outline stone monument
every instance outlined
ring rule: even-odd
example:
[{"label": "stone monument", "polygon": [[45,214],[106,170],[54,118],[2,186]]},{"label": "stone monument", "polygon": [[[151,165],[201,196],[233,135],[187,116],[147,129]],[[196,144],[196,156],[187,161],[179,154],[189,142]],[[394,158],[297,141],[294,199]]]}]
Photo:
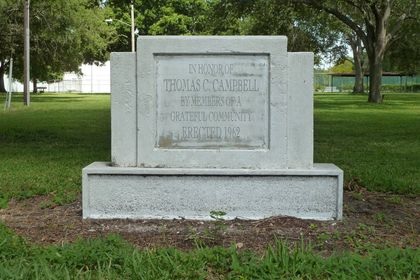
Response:
[{"label": "stone monument", "polygon": [[112,162],[95,162],[83,169],[83,218],[106,218],[163,218],[210,219],[211,211],[224,211],[226,219],[258,219],[280,215],[323,220],[342,218],[343,172],[333,164],[313,164],[313,53],[287,53],[287,38],[282,36],[140,36],[137,41],[138,51],[134,53],[111,53],[111,98]]}]

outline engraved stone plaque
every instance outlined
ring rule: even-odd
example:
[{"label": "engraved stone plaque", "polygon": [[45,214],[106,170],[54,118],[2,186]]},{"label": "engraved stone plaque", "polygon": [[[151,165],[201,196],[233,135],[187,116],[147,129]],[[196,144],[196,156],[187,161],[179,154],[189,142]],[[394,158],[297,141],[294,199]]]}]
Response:
[{"label": "engraved stone plaque", "polygon": [[154,58],[156,65],[155,83],[157,92],[156,113],[156,131],[155,148],[162,149],[213,149],[244,150],[269,149],[269,56],[262,54],[255,55],[249,54],[155,54]]}]

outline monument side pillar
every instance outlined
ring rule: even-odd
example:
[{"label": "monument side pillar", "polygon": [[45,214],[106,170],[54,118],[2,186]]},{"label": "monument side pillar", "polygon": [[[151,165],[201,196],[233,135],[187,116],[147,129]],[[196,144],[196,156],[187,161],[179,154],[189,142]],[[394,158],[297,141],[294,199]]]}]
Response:
[{"label": "monument side pillar", "polygon": [[288,52],[288,105],[287,120],[288,134],[287,150],[288,168],[313,168],[313,77],[313,64],[314,58],[313,53],[292,53]]},{"label": "monument side pillar", "polygon": [[137,166],[137,104],[136,59],[136,54],[131,52],[119,52],[117,53],[111,53],[111,157],[112,165],[124,167]]}]

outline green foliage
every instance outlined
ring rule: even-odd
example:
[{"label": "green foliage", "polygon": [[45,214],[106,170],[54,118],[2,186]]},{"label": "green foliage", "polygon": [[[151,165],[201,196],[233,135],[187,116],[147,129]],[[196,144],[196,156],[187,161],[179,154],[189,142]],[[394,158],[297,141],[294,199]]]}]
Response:
[{"label": "green foliage", "polygon": [[227,248],[202,248],[187,252],[182,252],[173,248],[153,250],[138,250],[117,236],[110,236],[99,239],[80,240],[72,244],[57,246],[40,247],[26,244],[0,224],[0,279],[7,279],[315,279],[341,279],[346,278],[353,279],[393,279],[410,278],[415,279],[420,276],[419,265],[419,252],[415,249],[394,249],[372,250],[363,256],[353,253],[347,253],[324,258],[305,248],[289,248],[284,242],[277,242],[274,246],[267,249],[262,257],[246,250],[238,251],[233,247]]},{"label": "green foliage", "polygon": [[[115,31],[112,26],[108,26],[105,22],[106,12],[103,8],[93,7],[87,8],[87,0],[64,0],[44,1],[36,0],[31,2],[31,77],[43,81],[54,79],[57,74],[61,74],[67,71],[73,71],[78,72],[79,68],[82,63],[104,62],[109,59],[108,46],[114,39],[115,35]],[[22,61],[18,60],[16,64],[16,77],[20,77],[20,73],[22,73]]]},{"label": "green foliage", "polygon": [[[115,29],[105,23],[106,16],[109,11],[96,5],[89,5],[89,0],[53,0],[49,1],[34,0],[30,2],[30,63],[31,79],[42,81],[59,78],[66,71],[78,71],[81,63],[97,63],[104,62],[109,58],[108,46],[116,37]],[[0,76],[1,82],[12,48],[15,54],[14,69],[14,78],[21,80],[23,75],[23,60],[21,55],[23,51],[23,1],[0,0],[0,21],[2,28],[1,34],[2,43],[0,47]]]},{"label": "green foliage", "polygon": [[213,210],[211,211],[210,212],[210,217],[213,219],[217,221],[223,221],[224,219],[225,214],[226,216],[226,212],[218,210]]},{"label": "green foliage", "polygon": [[23,19],[23,15],[18,15],[21,13],[21,9],[19,9],[18,2],[14,0],[0,0],[0,36],[1,40],[0,49],[0,63],[4,63],[5,59],[9,59],[11,52],[15,51],[21,43],[21,39],[19,34],[22,34],[22,27],[21,22]]},{"label": "green foliage", "polygon": [[27,245],[23,239],[15,235],[4,225],[0,223],[0,270],[1,268],[1,264],[3,260],[7,259],[18,258],[28,256],[26,251]]},{"label": "green foliage", "polygon": [[189,27],[192,23],[192,19],[184,15],[174,13],[169,15],[165,15],[162,17],[154,24],[150,27],[149,32],[152,35],[170,35],[189,34]]},{"label": "green foliage", "polygon": [[408,91],[416,92],[420,92],[420,85],[409,85],[405,86],[404,84],[402,85],[382,85],[381,89],[383,93],[402,92],[410,92]]},{"label": "green foliage", "polygon": [[[148,0],[133,0],[135,12],[135,25],[138,30],[138,35],[182,35],[205,34],[209,23],[207,18],[208,8],[208,3],[204,0],[160,0],[156,1]],[[118,41],[111,45],[112,51],[128,51],[130,44],[130,31],[131,18],[130,11],[130,1],[118,0],[110,0],[105,3],[107,7],[113,11],[111,18],[116,19],[112,24],[117,29],[118,35]]]},{"label": "green foliage", "polygon": [[18,5],[19,1],[11,0],[0,0],[0,68],[0,92],[5,92],[4,81],[3,77],[7,70],[9,65],[10,59],[19,49],[22,44],[22,36],[17,34],[23,34],[23,31],[21,22],[23,22],[23,16],[19,13],[21,10]]},{"label": "green foliage", "polygon": [[204,28],[206,25],[206,20],[207,6],[205,1],[199,0],[178,0],[174,1],[168,1],[166,6],[162,7],[160,10],[163,15],[149,27],[148,34],[155,35],[187,35],[200,34],[204,32]]},{"label": "green foliage", "polygon": [[344,60],[343,62],[334,66],[329,69],[330,72],[335,73],[352,73],[353,71],[353,64],[348,60]]},{"label": "green foliage", "polygon": [[338,30],[340,26],[335,19],[327,15],[302,7],[292,5],[287,1],[272,1],[260,0],[254,1],[232,0],[223,1],[222,0],[213,1],[210,10],[211,21],[208,28],[210,34],[217,34],[230,35],[234,34],[249,35],[284,35],[288,37],[288,51],[311,51],[315,53],[316,64],[320,62],[320,56],[328,54],[332,60],[336,60],[345,54],[345,45],[342,34]]},{"label": "green foliage", "polygon": [[414,92],[420,92],[420,84],[414,84],[409,87],[411,87],[411,91]]},{"label": "green foliage", "polygon": [[[389,50],[384,60],[384,70],[389,71],[402,72],[408,74],[420,74],[420,48],[418,47],[420,44],[420,19],[412,19],[406,23],[404,27],[404,31],[400,33],[398,39],[394,41]],[[420,14],[420,6],[417,4],[417,14]]]}]

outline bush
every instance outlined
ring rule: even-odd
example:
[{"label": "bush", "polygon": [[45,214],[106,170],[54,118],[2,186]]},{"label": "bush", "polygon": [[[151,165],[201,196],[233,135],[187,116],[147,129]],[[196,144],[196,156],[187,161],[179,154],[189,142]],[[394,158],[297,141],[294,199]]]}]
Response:
[{"label": "bush", "polygon": [[382,85],[381,87],[381,91],[384,92],[420,92],[420,84],[415,84],[411,85],[406,85],[408,86],[402,85]]}]

